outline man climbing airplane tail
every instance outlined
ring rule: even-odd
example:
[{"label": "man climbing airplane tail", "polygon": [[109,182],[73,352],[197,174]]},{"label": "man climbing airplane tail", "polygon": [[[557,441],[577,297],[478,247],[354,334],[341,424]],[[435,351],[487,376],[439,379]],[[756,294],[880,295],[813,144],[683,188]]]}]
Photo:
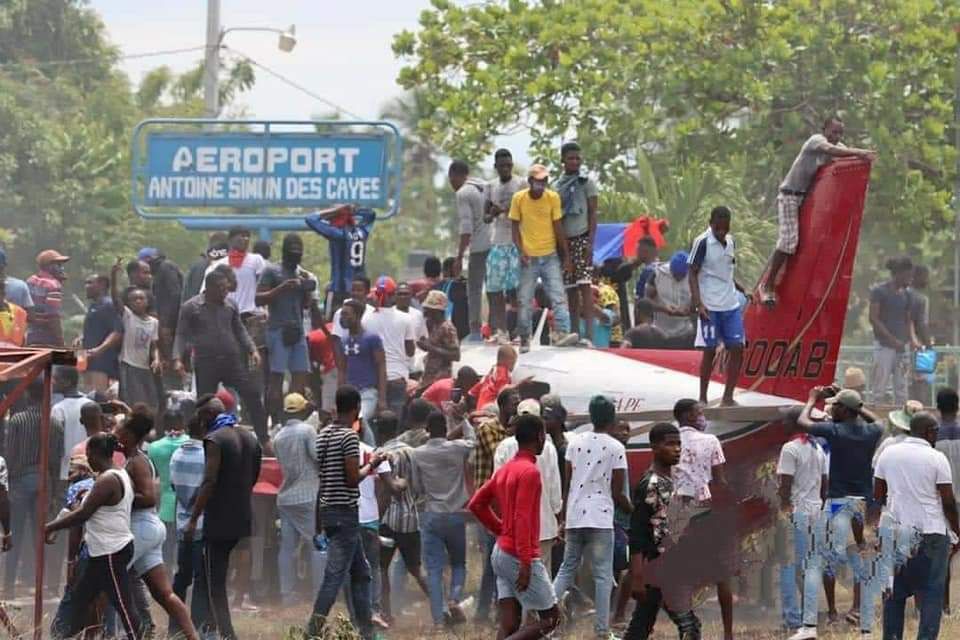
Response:
[{"label": "man climbing airplane tail", "polygon": [[[843,331],[871,166],[868,161],[857,159],[841,159],[821,167],[803,204],[799,219],[801,236],[807,239],[788,263],[779,290],[779,302],[773,307],[753,303],[747,308],[744,319],[747,344],[744,352],[739,385],[741,389],[804,401],[811,386],[832,384]],[[701,355],[696,351],[616,349],[618,355],[694,375],[698,373]],[[714,364],[712,379],[722,381],[727,361],[720,350]]]}]

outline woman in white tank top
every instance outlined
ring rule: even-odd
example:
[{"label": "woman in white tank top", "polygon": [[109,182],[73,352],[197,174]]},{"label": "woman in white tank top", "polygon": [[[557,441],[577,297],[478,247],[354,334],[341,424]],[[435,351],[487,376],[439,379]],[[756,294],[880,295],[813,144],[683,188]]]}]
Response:
[{"label": "woman in white tank top", "polygon": [[134,493],[131,523],[135,541],[132,569],[146,584],[153,598],[177,624],[187,640],[199,640],[187,607],[173,591],[162,557],[162,548],[166,532],[165,527],[157,514],[157,506],[160,500],[160,491],[156,472],[152,464],[141,448],[143,441],[153,428],[154,420],[149,408],[142,404],[134,405],[132,413],[115,431],[127,460],[126,467],[132,482]]},{"label": "woman in white tank top", "polygon": [[68,614],[69,636],[73,637],[82,631],[89,611],[99,594],[106,593],[118,615],[128,640],[140,639],[140,621],[133,603],[129,574],[126,567],[133,555],[133,536],[130,526],[130,515],[134,497],[133,485],[127,472],[114,466],[112,457],[118,446],[118,439],[112,434],[99,433],[91,437],[86,444],[87,459],[92,469],[99,476],[77,509],[45,525],[45,534],[84,525],[84,541],[90,556],[87,565],[70,586],[73,598]]}]

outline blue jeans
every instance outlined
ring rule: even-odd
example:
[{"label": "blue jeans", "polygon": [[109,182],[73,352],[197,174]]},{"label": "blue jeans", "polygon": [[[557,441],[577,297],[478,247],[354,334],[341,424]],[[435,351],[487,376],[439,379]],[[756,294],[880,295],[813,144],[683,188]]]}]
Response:
[{"label": "blue jeans", "polygon": [[302,540],[310,553],[312,584],[314,592],[319,591],[323,577],[325,555],[314,547],[313,540],[315,529],[315,506],[313,502],[292,505],[278,505],[277,509],[280,521],[280,541],[278,559],[278,569],[281,599],[286,600],[292,598],[296,580],[296,547],[298,540]]},{"label": "blue jeans", "polygon": [[[430,598],[431,615],[435,624],[443,623],[447,610],[446,600],[460,601],[466,575],[466,551],[465,516],[462,512],[454,513],[436,513],[426,512],[421,515],[421,527],[423,554],[427,572],[427,581]],[[451,583],[448,598],[444,598],[443,572],[448,560],[451,567]]]},{"label": "blue jeans", "polygon": [[[173,590],[182,602],[187,603],[187,590],[200,582],[203,569],[203,539],[189,542],[179,540],[177,544],[177,568],[173,581]],[[181,630],[172,615],[169,620],[168,635],[174,638]],[[203,609],[197,608],[198,615],[192,620],[195,626],[200,627],[207,622],[199,619],[199,612]],[[196,598],[196,589],[194,589],[194,598]]]},{"label": "blue jeans", "polygon": [[[19,576],[25,584],[31,581],[34,575],[35,537],[29,533],[36,529],[36,509],[39,492],[39,472],[29,471],[19,477],[11,478],[9,493],[11,524],[17,535],[13,536],[12,547],[4,556],[4,596],[13,600],[15,584]],[[65,539],[66,532],[59,536]]]},{"label": "blue jeans", "polygon": [[351,590],[356,608],[356,618],[362,638],[372,638],[370,599],[371,570],[363,551],[361,540],[357,508],[327,508],[322,511],[323,530],[328,539],[327,560],[323,582],[317,594],[307,632],[308,637],[320,636],[326,618],[336,599],[340,589],[349,575]]},{"label": "blue jeans", "polygon": [[555,328],[558,332],[569,333],[571,324],[569,310],[563,280],[561,263],[558,255],[556,253],[543,257],[529,258],[526,266],[521,266],[519,292],[520,311],[517,324],[517,334],[523,338],[529,338],[531,333],[532,305],[538,277],[542,280],[545,291],[554,311]]},{"label": "blue jeans", "polygon": [[561,602],[568,589],[574,584],[582,558],[586,555],[591,565],[595,587],[594,603],[596,608],[594,629],[597,634],[606,634],[609,627],[611,593],[613,585],[613,563],[614,533],[613,529],[583,528],[568,529],[565,533],[565,548],[563,560],[554,582],[554,589],[557,597]]},{"label": "blue jeans", "polygon": [[[793,555],[780,569],[780,585],[783,621],[786,627],[793,629],[803,626],[817,626],[818,596],[822,573],[822,545],[826,528],[826,514],[822,512],[814,514],[795,513],[791,516],[788,545],[792,543]],[[802,576],[802,605],[797,599],[797,576]]]},{"label": "blue jeans", "polygon": [[478,533],[483,555],[483,571],[477,601],[476,617],[483,619],[488,617],[491,606],[497,598],[496,587],[496,576],[493,571],[491,556],[497,538],[482,525],[478,525]]},{"label": "blue jeans", "polygon": [[911,595],[915,596],[920,610],[917,640],[934,640],[938,637],[943,606],[943,599],[950,548],[947,536],[942,534],[924,534],[920,537],[919,546],[915,553],[895,576],[892,595],[883,602],[883,640],[899,640],[903,638],[905,602]]},{"label": "blue jeans", "polygon": [[861,584],[860,629],[864,631],[871,631],[875,617],[874,603],[863,592],[863,588],[868,582],[863,560],[852,541],[852,522],[854,518],[863,519],[866,503],[863,498],[852,497],[832,498],[828,502],[831,513],[827,527],[826,550],[825,554],[827,562],[835,574],[836,567],[845,562],[850,565],[853,575],[854,581]]}]

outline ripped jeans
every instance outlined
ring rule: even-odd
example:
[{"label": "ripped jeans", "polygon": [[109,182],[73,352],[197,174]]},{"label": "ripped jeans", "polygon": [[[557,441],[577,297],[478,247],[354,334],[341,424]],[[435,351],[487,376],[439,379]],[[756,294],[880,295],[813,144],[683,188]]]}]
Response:
[{"label": "ripped jeans", "polygon": [[863,497],[848,496],[840,498],[833,498],[828,501],[829,519],[826,531],[825,557],[828,568],[835,572],[836,568],[845,563],[850,565],[854,581],[861,585],[860,616],[860,627],[862,632],[869,632],[872,628],[875,616],[874,602],[869,596],[869,577],[860,550],[852,539],[852,527],[854,518],[864,522],[866,507],[866,501]]}]

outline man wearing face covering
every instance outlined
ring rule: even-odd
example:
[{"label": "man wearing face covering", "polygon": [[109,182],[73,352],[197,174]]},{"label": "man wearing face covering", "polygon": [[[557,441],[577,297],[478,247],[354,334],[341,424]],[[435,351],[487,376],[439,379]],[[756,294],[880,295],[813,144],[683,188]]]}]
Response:
[{"label": "man wearing face covering", "polygon": [[690,285],[688,278],[688,254],[684,251],[677,251],[668,262],[659,264],[655,267],[654,276],[646,285],[646,297],[652,304],[654,311],[653,325],[662,330],[669,340],[671,345],[680,348],[692,348],[695,336],[694,312],[692,308]]},{"label": "man wearing face covering", "polygon": [[49,249],[40,252],[36,258],[38,271],[27,279],[27,285],[34,304],[33,313],[29,316],[26,340],[27,345],[63,346],[62,315],[63,283],[67,278],[64,266],[70,258],[61,254],[55,250]]},{"label": "man wearing face covering", "polygon": [[282,397],[282,386],[285,373],[290,372],[292,380],[289,392],[303,394],[310,363],[304,327],[304,310],[309,307],[318,283],[300,265],[303,255],[303,241],[299,235],[290,233],[283,238],[281,263],[268,265],[260,276],[255,300],[258,306],[268,306],[268,320],[266,338],[270,376],[268,387],[268,411],[279,419]]}]

